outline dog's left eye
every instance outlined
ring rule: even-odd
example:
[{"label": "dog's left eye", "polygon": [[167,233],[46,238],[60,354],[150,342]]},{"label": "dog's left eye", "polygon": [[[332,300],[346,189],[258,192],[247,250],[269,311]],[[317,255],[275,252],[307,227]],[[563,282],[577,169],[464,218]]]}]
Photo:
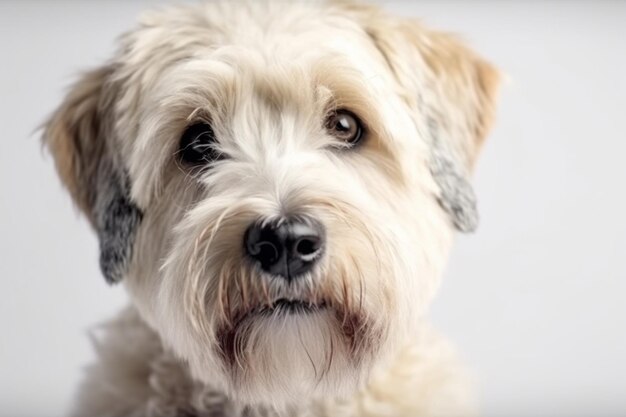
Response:
[{"label": "dog's left eye", "polygon": [[200,122],[187,127],[182,136],[179,147],[179,155],[182,161],[188,164],[195,165],[206,163],[220,159],[222,155],[215,147],[216,138],[212,128],[208,123]]},{"label": "dog's left eye", "polygon": [[348,110],[338,110],[328,115],[325,126],[329,133],[352,147],[362,140],[364,129],[361,122],[358,117]]}]

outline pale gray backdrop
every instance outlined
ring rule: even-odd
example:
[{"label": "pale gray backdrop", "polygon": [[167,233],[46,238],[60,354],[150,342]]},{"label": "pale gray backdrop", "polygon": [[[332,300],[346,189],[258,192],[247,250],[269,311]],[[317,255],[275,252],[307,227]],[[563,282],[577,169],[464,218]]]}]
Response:
[{"label": "pale gray backdrop", "polygon": [[[457,343],[480,383],[486,416],[626,415],[626,190],[626,134],[626,2],[459,2],[407,2],[388,3],[390,9],[421,17],[427,24],[461,33],[473,46],[508,73],[509,81],[502,90],[498,122],[483,153],[475,178],[483,222],[477,234],[459,237],[441,293],[433,309],[434,322]],[[14,416],[60,416],[66,411],[83,367],[93,357],[85,329],[115,313],[126,301],[121,288],[107,288],[97,269],[97,241],[69,202],[54,173],[51,158],[43,154],[33,130],[61,100],[64,89],[80,70],[100,63],[111,54],[115,37],[130,26],[139,10],[161,1],[1,1],[0,11],[0,414]]]}]

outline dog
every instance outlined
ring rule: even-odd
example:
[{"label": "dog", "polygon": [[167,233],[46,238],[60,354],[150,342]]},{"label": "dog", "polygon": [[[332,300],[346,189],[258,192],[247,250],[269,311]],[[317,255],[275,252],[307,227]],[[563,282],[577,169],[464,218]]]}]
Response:
[{"label": "dog", "polygon": [[391,15],[375,6],[343,1],[256,1],[218,2],[169,7],[143,14],[137,27],[123,36],[112,59],[82,76],[44,127],[42,137],[63,183],[99,237],[101,271],[108,282],[124,284],[132,305],[94,333],[99,361],[90,367],[78,393],[73,415],[84,417],[113,416],[426,416],[471,415],[475,409],[469,381],[452,347],[428,325],[425,314],[438,286],[455,231],[472,232],[479,221],[470,176],[485,137],[493,123],[499,71],[451,35],[426,28],[415,20]]}]

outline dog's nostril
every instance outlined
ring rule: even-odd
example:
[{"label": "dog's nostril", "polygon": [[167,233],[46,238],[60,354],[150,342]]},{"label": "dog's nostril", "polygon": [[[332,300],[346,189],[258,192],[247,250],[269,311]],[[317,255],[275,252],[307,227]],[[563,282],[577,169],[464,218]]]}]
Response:
[{"label": "dog's nostril", "polygon": [[256,257],[262,262],[267,264],[275,263],[278,259],[280,257],[280,253],[277,247],[272,242],[266,241],[261,241],[254,246],[250,252],[250,254]]},{"label": "dog's nostril", "polygon": [[317,222],[311,219],[304,221],[287,220],[279,222],[258,222],[250,226],[244,235],[244,248],[249,258],[254,261],[263,271],[275,276],[280,276],[288,280],[298,277],[311,269],[319,259],[324,243],[324,232],[322,226]]},{"label": "dog's nostril", "polygon": [[264,227],[254,223],[246,232],[244,239],[244,244],[246,252],[249,256],[260,263],[262,268],[266,270],[270,269],[273,265],[277,263],[281,257],[283,250],[283,243],[280,237],[272,227]]},{"label": "dog's nostril", "polygon": [[314,237],[304,237],[298,240],[295,246],[295,254],[302,256],[307,256],[314,255],[320,248],[320,242],[319,238]]}]

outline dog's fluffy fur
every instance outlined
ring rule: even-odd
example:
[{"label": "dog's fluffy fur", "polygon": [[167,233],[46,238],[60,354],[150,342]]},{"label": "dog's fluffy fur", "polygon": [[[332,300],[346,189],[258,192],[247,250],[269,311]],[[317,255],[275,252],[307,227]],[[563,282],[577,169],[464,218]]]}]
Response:
[{"label": "dog's fluffy fur", "polygon": [[[76,416],[397,416],[468,415],[472,409],[468,386],[451,348],[424,323],[424,314],[436,290],[455,230],[472,231],[477,221],[474,197],[468,178],[492,119],[497,72],[452,36],[429,30],[412,20],[390,16],[374,7],[344,2],[247,1],[180,6],[143,15],[138,28],[124,36],[114,59],[80,79],[45,127],[44,140],[53,155],[62,180],[99,235],[103,275],[110,282],[124,282],[133,304],[95,336],[100,361],[90,369],[77,401]],[[327,230],[325,254],[313,270],[292,283],[269,275],[245,259],[241,243],[247,227],[255,221],[305,215],[316,218]],[[177,152],[183,130],[199,120],[212,124],[221,158],[196,169],[183,165]],[[348,109],[365,123],[366,138],[350,150],[327,131],[325,119],[338,109]],[[304,314],[275,309],[267,315],[258,312],[280,298],[296,299],[320,306]]]}]

